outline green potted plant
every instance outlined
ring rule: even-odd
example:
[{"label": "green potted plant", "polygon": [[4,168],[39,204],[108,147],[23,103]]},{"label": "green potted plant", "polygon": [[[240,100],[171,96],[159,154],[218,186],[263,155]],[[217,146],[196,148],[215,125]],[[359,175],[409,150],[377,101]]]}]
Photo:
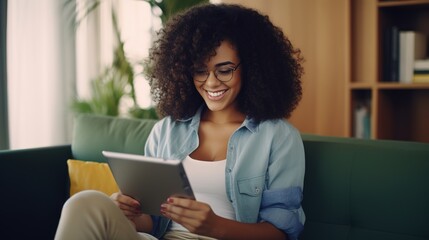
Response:
[{"label": "green potted plant", "polygon": [[[74,99],[72,106],[73,111],[79,113],[91,113],[114,116],[119,116],[119,107],[121,99],[126,96],[130,97],[132,101],[132,106],[128,109],[128,113],[131,117],[138,118],[149,118],[154,119],[158,118],[155,110],[153,107],[145,109],[140,107],[137,102],[134,80],[136,75],[133,67],[126,55],[124,49],[124,43],[121,38],[121,34],[117,22],[115,10],[113,8],[111,13],[114,32],[117,44],[114,50],[114,58],[112,64],[108,67],[96,78],[91,81],[91,98],[87,99]],[[154,17],[159,17],[163,24],[173,15],[183,10],[195,5],[208,2],[208,0],[142,0],[150,4]],[[87,6],[84,16],[86,16],[99,6],[101,0],[95,0]],[[144,71],[151,71],[145,65],[142,60]],[[81,21],[78,19],[77,24]]]}]

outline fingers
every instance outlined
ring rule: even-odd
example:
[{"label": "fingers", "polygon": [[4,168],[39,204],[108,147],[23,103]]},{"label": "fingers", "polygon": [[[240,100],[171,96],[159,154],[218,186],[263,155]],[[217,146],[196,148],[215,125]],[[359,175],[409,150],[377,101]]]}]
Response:
[{"label": "fingers", "polygon": [[123,212],[128,218],[133,218],[141,214],[140,207],[140,203],[136,200],[128,196],[118,192],[111,195],[110,197],[113,201]]},{"label": "fingers", "polygon": [[193,228],[191,227],[199,223],[195,219],[196,213],[194,203],[190,200],[186,199],[185,201],[178,199],[168,198],[166,202],[161,205],[161,214],[170,219],[180,224],[189,230]]},{"label": "fingers", "polygon": [[125,205],[134,208],[140,208],[140,203],[136,200],[131,197],[128,196],[118,192],[119,193],[116,193],[112,194],[110,198],[116,203],[120,204],[121,205]]},{"label": "fingers", "polygon": [[194,233],[209,236],[210,232],[216,225],[216,224],[220,218],[214,213],[209,205],[205,203],[190,199],[179,198],[173,197],[169,197],[167,202],[161,205],[161,213],[166,217],[180,224],[191,232]]},{"label": "fingers", "polygon": [[198,201],[188,199],[180,198],[175,198],[171,197],[167,199],[166,203],[162,204],[161,207],[161,212],[164,212],[172,214],[183,215],[190,217],[196,212],[200,210],[201,206],[202,203],[196,202]]},{"label": "fingers", "polygon": [[167,199],[167,203],[173,206],[177,206],[183,208],[194,210],[200,209],[202,205],[207,205],[204,203],[202,203],[191,199],[174,197],[171,197]]},{"label": "fingers", "polygon": [[199,228],[203,225],[207,223],[214,214],[211,209],[209,205],[204,203],[189,199],[179,198],[169,198],[166,203],[161,205],[161,213],[165,216],[182,225],[189,230],[192,231]]},{"label": "fingers", "polygon": [[194,234],[201,225],[201,221],[198,220],[194,218],[185,217],[184,215],[176,214],[174,212],[170,212],[169,214],[168,212],[168,218],[180,224],[191,232],[194,232]]}]

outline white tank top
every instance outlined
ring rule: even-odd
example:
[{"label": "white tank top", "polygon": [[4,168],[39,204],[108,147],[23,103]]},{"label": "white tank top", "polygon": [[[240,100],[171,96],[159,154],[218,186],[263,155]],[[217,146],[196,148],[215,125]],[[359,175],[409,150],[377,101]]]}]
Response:
[{"label": "white tank top", "polygon": [[[231,203],[228,199],[226,194],[225,179],[225,174],[226,160],[214,161],[207,161],[195,160],[188,156],[183,162],[183,165],[197,201],[208,203],[216,215],[229,219],[235,220],[235,213]],[[173,221],[170,230],[189,231],[181,225]]]}]

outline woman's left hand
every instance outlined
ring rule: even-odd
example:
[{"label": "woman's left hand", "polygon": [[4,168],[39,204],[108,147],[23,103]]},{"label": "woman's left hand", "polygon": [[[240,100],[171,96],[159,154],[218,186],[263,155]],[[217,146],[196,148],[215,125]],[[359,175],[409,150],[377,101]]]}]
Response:
[{"label": "woman's left hand", "polygon": [[216,215],[208,204],[201,202],[195,200],[175,197],[169,197],[167,202],[161,205],[161,213],[166,217],[180,224],[192,233],[215,238],[218,239],[288,239],[287,236],[273,225],[267,222],[255,223],[251,224],[247,223],[242,223],[221,217]]},{"label": "woman's left hand", "polygon": [[161,213],[166,217],[180,224],[191,232],[194,233],[207,236],[211,235],[217,224],[221,218],[214,213],[209,205],[205,203],[190,199],[173,197],[167,198],[167,202],[161,205]]}]

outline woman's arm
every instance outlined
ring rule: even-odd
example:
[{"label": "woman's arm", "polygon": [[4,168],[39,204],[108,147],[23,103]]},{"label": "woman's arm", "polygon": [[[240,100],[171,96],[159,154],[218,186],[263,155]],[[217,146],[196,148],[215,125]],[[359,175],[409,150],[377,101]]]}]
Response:
[{"label": "woman's arm", "polygon": [[305,215],[301,206],[305,169],[305,156],[303,144],[300,134],[294,127],[285,121],[284,124],[278,124],[274,131],[270,152],[270,159],[267,172],[268,174],[267,185],[262,194],[262,199],[259,211],[259,219],[263,221],[269,222],[287,234],[290,239],[298,239],[299,236],[303,229],[305,220]]},{"label": "woman's arm", "polygon": [[219,239],[283,239],[287,239],[287,236],[273,225],[267,222],[257,223],[242,223],[217,216],[212,210],[208,204],[189,199],[177,198],[168,198],[167,203],[161,206],[161,211],[165,217],[167,217],[187,228],[190,232]]},{"label": "woman's arm", "polygon": [[140,232],[151,233],[153,226],[153,224],[151,216],[146,214],[141,214],[140,216],[136,217],[133,221],[135,225],[137,231]]}]

